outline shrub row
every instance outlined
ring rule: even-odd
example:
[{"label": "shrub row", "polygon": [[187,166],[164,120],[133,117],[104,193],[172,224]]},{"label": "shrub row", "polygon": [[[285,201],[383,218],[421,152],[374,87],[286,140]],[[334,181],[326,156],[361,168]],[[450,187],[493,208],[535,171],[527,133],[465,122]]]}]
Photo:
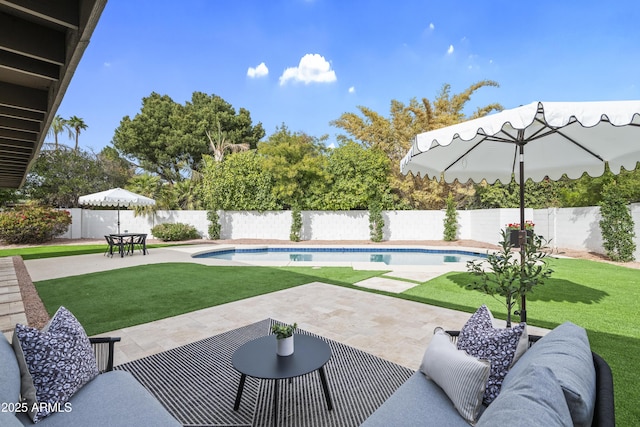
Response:
[{"label": "shrub row", "polygon": [[10,244],[24,244],[43,243],[51,240],[55,237],[59,236],[65,233],[72,222],[70,212],[65,210],[58,210],[53,208],[41,206],[31,203],[6,211],[0,213],[0,240],[5,243]]},{"label": "shrub row", "polygon": [[151,232],[154,237],[163,241],[178,241],[196,239],[200,237],[196,229],[191,225],[180,223],[165,223],[157,225],[151,229]]}]

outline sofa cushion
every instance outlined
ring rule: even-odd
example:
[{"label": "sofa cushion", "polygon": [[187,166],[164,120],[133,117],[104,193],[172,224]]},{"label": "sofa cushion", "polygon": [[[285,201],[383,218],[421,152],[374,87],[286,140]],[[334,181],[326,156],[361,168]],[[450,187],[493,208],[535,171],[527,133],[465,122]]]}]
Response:
[{"label": "sofa cushion", "polygon": [[596,377],[593,359],[586,331],[582,328],[570,322],[566,322],[550,332],[531,347],[513,367],[505,379],[503,386],[507,387],[509,383],[514,382],[532,364],[549,367],[554,374],[562,389],[575,426],[590,426],[592,422],[596,395]]},{"label": "sofa cushion", "polygon": [[[0,333],[0,403],[8,404],[13,403],[15,404],[19,402],[20,392],[20,369],[13,348],[4,335]],[[4,413],[10,412],[14,412],[15,406],[2,408]]]},{"label": "sofa cushion", "polygon": [[[37,427],[57,427],[80,426],[105,427],[132,426],[177,427],[182,425],[171,416],[158,400],[139,383],[130,373],[123,371],[113,371],[99,375],[80,390],[67,402],[67,412],[55,413],[39,422]],[[26,414],[18,414],[19,419],[24,422],[30,422]]]},{"label": "sofa cushion", "polygon": [[440,328],[436,328],[434,335],[424,355],[420,369],[423,373],[441,387],[451,400],[461,416],[471,423],[475,422],[479,413],[486,384],[490,371],[490,363],[484,360],[480,360],[456,348],[449,335]]},{"label": "sofa cushion", "polygon": [[427,426],[468,427],[469,425],[460,415],[449,398],[439,386],[427,378],[419,371],[414,374],[363,423],[363,427],[415,426]]},{"label": "sofa cushion", "polygon": [[458,340],[457,348],[477,358],[489,360],[491,364],[491,372],[488,379],[483,399],[485,404],[489,404],[498,396],[504,378],[511,367],[518,351],[522,351],[521,339],[523,338],[526,327],[524,323],[508,328],[493,328],[493,317],[486,306],[482,305],[471,317],[461,330]]},{"label": "sofa cushion", "polygon": [[14,413],[8,412],[0,412],[0,426],[5,427],[21,427],[24,425],[23,424]]},{"label": "sofa cushion", "polygon": [[21,395],[30,408],[29,414],[33,421],[37,422],[49,414],[52,406],[64,406],[71,396],[85,384],[97,376],[98,370],[94,352],[85,331],[75,317],[65,307],[61,307],[42,331],[19,324],[15,326],[13,343],[21,374]]},{"label": "sofa cushion", "polygon": [[572,426],[572,421],[568,406],[563,396],[563,392],[552,371],[547,367],[531,364],[513,381],[508,384],[503,384],[502,391],[499,395],[485,411],[478,422],[476,427],[491,426],[501,426],[516,425],[524,427],[553,426]]}]

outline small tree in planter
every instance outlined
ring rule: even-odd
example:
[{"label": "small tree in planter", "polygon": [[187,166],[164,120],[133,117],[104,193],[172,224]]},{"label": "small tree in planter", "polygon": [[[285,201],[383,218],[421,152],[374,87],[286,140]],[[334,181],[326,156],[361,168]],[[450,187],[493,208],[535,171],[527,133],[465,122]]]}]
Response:
[{"label": "small tree in planter", "polygon": [[[467,270],[479,279],[467,285],[468,289],[477,289],[500,300],[497,296],[504,298],[504,304],[507,310],[507,327],[511,327],[511,314],[514,306],[519,303],[521,297],[533,291],[535,287],[543,284],[551,275],[553,271],[548,265],[546,258],[547,242],[540,236],[533,234],[532,238],[527,240],[524,260],[522,265],[521,254],[513,253],[508,230],[501,230],[502,239],[499,243],[500,250],[493,253],[488,253],[486,260],[482,261],[475,260],[467,262]],[[489,268],[485,270],[487,263]]]}]

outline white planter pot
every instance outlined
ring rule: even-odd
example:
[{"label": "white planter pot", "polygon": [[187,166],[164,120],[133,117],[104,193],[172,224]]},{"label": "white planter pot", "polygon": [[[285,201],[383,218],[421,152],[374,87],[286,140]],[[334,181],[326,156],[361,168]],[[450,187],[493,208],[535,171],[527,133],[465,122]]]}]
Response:
[{"label": "white planter pot", "polygon": [[288,356],[294,353],[294,335],[286,338],[280,339],[276,339],[277,347],[276,351],[278,356]]}]

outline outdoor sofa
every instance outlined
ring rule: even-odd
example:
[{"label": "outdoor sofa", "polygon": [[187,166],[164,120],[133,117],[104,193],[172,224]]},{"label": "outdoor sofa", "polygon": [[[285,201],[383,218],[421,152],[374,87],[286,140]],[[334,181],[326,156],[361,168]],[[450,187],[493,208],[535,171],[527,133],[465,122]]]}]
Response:
[{"label": "outdoor sofa", "polygon": [[[529,348],[513,365],[504,378],[501,391],[495,400],[486,407],[481,407],[476,426],[516,425],[521,426],[556,425],[597,426],[615,426],[615,421],[612,373],[607,363],[598,355],[590,350],[586,330],[567,321],[542,337],[529,335]],[[443,389],[419,370],[412,376],[376,411],[362,425],[368,427],[400,425],[441,426],[469,426],[469,422],[463,418]],[[448,331],[451,340],[455,343],[460,331]]]},{"label": "outdoor sofa", "polygon": [[45,427],[92,426],[114,427],[119,426],[142,426],[171,427],[182,426],[167,411],[130,373],[123,371],[113,371],[113,354],[114,344],[120,338],[89,338],[94,349],[100,373],[73,395],[62,411],[50,415],[35,423],[29,417],[20,407],[21,376],[20,369],[14,349],[4,335],[0,333],[0,418],[0,426],[4,427],[34,425]]}]

